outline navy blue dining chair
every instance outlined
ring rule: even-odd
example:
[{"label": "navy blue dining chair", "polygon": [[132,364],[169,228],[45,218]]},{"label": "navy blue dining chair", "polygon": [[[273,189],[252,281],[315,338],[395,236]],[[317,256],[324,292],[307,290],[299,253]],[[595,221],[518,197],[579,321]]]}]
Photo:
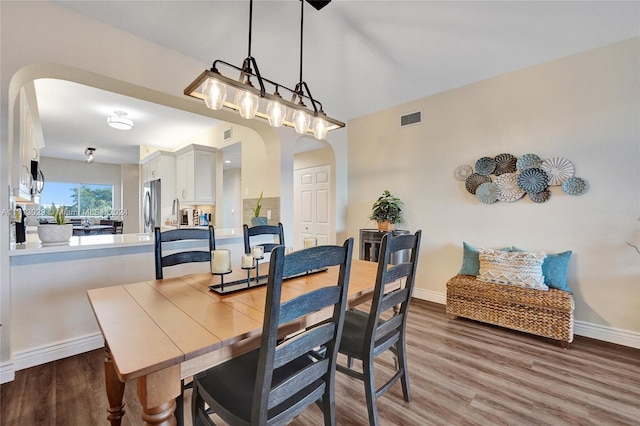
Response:
[{"label": "navy blue dining chair", "polygon": [[[339,352],[347,356],[347,365],[338,363],[337,370],[364,382],[367,411],[370,425],[379,425],[376,404],[376,400],[400,379],[404,400],[410,403],[411,397],[407,362],[405,333],[408,311],[413,291],[421,237],[420,229],[414,235],[408,234],[393,236],[389,233],[383,236],[381,243],[375,287],[369,313],[354,308],[346,312],[343,332]],[[394,356],[395,370],[392,376],[380,387],[376,388],[374,372],[374,360],[388,350]],[[392,265],[392,257],[402,258],[402,250],[411,250],[408,262],[404,260]],[[387,290],[387,285],[402,279],[405,283],[398,288],[390,285],[391,290]],[[354,368],[354,359],[361,360],[362,370]]]},{"label": "navy blue dining chair", "polygon": [[[260,347],[245,354],[238,356],[195,376],[192,400],[192,410],[194,426],[214,425],[205,408],[205,404],[224,421],[231,425],[252,425],[256,426],[285,424],[302,412],[311,404],[317,403],[323,412],[325,425],[335,425],[335,369],[346,305],[354,238],[350,238],[341,246],[322,246],[309,248],[286,255],[284,246],[276,246],[271,253],[264,316]],[[290,300],[281,300],[284,277],[297,275],[308,271],[331,266],[340,266],[337,280],[324,287],[311,290]],[[300,331],[287,338],[282,339],[282,325],[300,322]],[[316,348],[323,348],[322,355],[315,355]],[[328,314],[312,315],[329,310]]]}]

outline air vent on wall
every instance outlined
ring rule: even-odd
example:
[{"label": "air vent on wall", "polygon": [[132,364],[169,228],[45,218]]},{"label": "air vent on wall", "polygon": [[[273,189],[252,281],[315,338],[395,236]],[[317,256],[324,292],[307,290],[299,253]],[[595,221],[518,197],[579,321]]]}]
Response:
[{"label": "air vent on wall", "polygon": [[224,141],[227,141],[231,139],[232,137],[232,129],[230,128],[226,130],[225,130],[223,134],[223,137]]},{"label": "air vent on wall", "polygon": [[418,112],[413,112],[408,114],[402,115],[400,118],[400,127],[403,127],[417,124],[421,123],[422,119],[422,111],[416,111]]}]

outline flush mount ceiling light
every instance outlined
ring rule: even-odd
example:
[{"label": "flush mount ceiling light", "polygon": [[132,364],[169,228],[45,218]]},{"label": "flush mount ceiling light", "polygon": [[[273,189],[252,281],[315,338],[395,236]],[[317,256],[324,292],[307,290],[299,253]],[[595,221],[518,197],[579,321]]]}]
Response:
[{"label": "flush mount ceiling light", "polygon": [[122,111],[115,111],[113,116],[109,116],[107,119],[107,123],[112,127],[121,130],[129,130],[133,128],[133,121],[127,117],[127,113]]},{"label": "flush mount ceiling light", "polygon": [[[307,84],[302,77],[303,31],[304,1],[301,1],[300,40],[300,80],[293,90],[283,85],[261,76],[255,59],[251,55],[253,0],[250,0],[249,17],[248,55],[241,68],[220,60],[214,60],[211,70],[206,70],[201,74],[184,90],[183,94],[203,100],[208,108],[218,110],[224,107],[236,111],[245,119],[259,118],[267,120],[272,127],[279,127],[283,125],[294,128],[298,134],[311,133],[318,139],[324,139],[328,131],[344,127],[344,123],[326,115],[320,102],[312,97]],[[239,78],[235,79],[224,75],[219,70],[219,66],[240,72]],[[318,10],[327,5],[330,1],[308,1]],[[284,99],[280,94],[280,90],[291,94],[291,100]],[[258,83],[258,87],[253,86],[252,78]]]},{"label": "flush mount ceiling light", "polygon": [[87,164],[92,164],[94,161],[94,156],[95,148],[93,148],[88,147],[85,151],[85,155],[87,156],[86,161]]}]

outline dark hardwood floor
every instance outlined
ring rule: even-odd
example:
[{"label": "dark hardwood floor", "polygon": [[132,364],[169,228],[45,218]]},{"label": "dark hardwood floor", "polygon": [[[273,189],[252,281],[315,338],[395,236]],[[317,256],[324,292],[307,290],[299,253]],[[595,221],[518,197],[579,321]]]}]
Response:
[{"label": "dark hardwood floor", "polygon": [[[462,319],[450,320],[445,315],[444,306],[422,301],[413,301],[408,328],[410,378],[413,399],[411,403],[404,403],[399,383],[377,401],[382,425],[640,425],[640,350],[614,345],[578,336],[568,350],[563,350],[557,342]],[[98,350],[17,372],[15,381],[0,386],[0,424],[8,426],[57,425],[72,426],[106,425],[106,398],[103,382],[103,351]],[[339,425],[366,425],[367,421],[362,383],[337,372],[337,416]],[[126,411],[123,426],[140,424],[140,411],[134,383],[129,383],[125,395]],[[292,425],[322,425],[321,412],[314,406],[293,421]],[[378,376],[388,374],[392,359],[384,356],[378,366]],[[187,405],[191,401],[187,392]]]}]

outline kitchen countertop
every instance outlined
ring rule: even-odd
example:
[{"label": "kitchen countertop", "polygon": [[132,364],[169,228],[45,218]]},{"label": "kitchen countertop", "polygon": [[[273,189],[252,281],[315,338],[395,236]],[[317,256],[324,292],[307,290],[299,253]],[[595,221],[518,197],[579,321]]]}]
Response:
[{"label": "kitchen countertop", "polygon": [[[153,246],[154,238],[153,234],[144,233],[126,234],[113,234],[78,236],[72,236],[69,242],[63,245],[43,246],[38,238],[37,231],[37,227],[32,227],[35,229],[29,229],[26,236],[27,242],[23,244],[11,244],[9,256],[18,256],[35,254],[58,253],[77,251],[142,246]],[[216,241],[236,238],[243,238],[243,232],[241,228],[235,229],[215,229],[215,236]]]}]

